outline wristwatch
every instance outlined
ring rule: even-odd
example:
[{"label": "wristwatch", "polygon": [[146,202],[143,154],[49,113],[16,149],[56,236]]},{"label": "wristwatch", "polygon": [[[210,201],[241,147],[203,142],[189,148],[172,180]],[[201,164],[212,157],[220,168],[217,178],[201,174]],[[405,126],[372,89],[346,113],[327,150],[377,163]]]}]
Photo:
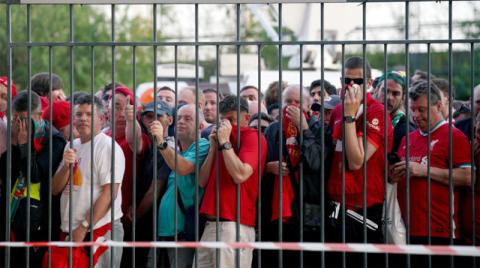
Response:
[{"label": "wristwatch", "polygon": [[83,220],[81,223],[81,226],[87,229],[89,229],[90,225],[88,221],[87,220]]},{"label": "wristwatch", "polygon": [[232,144],[229,142],[225,142],[224,144],[220,145],[219,149],[220,151],[224,150],[228,150],[232,149]]},{"label": "wristwatch", "polygon": [[157,144],[157,148],[160,150],[165,150],[168,146],[168,144],[165,140],[163,143],[159,144]]},{"label": "wristwatch", "polygon": [[354,123],[356,120],[356,118],[352,116],[344,116],[344,122],[347,123]]}]

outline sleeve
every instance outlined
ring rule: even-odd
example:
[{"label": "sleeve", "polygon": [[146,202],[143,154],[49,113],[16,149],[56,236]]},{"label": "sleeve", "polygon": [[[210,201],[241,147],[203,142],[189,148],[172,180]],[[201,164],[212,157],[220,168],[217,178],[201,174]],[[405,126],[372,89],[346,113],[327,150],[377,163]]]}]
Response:
[{"label": "sleeve", "polygon": [[55,168],[54,174],[64,165],[63,154],[67,149],[68,148],[70,147],[70,142],[66,142],[66,143],[62,151],[62,156],[57,168],[56,170]]},{"label": "sleeve", "polygon": [[[367,112],[367,120],[366,124],[367,134],[367,141],[369,142],[377,148],[381,147],[384,142],[384,128],[387,127],[384,120],[384,115],[383,113],[387,111],[380,107],[372,107],[373,109],[369,112]],[[363,130],[363,125],[362,128]]]},{"label": "sleeve", "polygon": [[240,150],[238,153],[238,156],[241,162],[245,164],[247,164],[252,168],[254,173],[257,171],[259,162],[258,155],[259,146],[258,143],[258,137],[255,132],[247,132],[245,133],[249,133],[243,137],[242,136]]},{"label": "sleeve", "polygon": [[[112,148],[110,139],[105,139],[103,142],[102,147],[95,150],[96,166],[98,170],[98,178],[101,186],[111,183],[111,179],[112,175],[111,170],[112,161],[111,163]],[[115,141],[115,161],[114,165],[115,175],[114,183],[121,183],[123,179],[125,168],[125,157],[123,151],[119,145]]]},{"label": "sleeve", "polygon": [[453,161],[452,163],[454,168],[467,167],[471,167],[471,147],[469,142],[466,136],[462,132],[455,128],[452,132],[452,155]]},{"label": "sleeve", "polygon": [[191,150],[187,151],[183,156],[184,159],[190,162],[194,165],[198,159],[200,166],[202,165],[208,153],[209,146],[209,142],[205,139],[202,138],[198,140],[198,157],[197,159],[196,156],[195,157],[196,153],[195,145],[193,145]]},{"label": "sleeve", "polygon": [[[301,146],[302,158],[312,171],[320,171],[323,161],[320,157],[322,149],[321,138],[322,129],[320,124],[314,124],[307,130],[303,130],[303,143]],[[330,151],[328,148],[330,148],[331,140],[331,135],[328,126],[324,124],[323,130],[325,134],[324,137],[324,145],[326,150],[324,150],[324,159],[327,158]]]},{"label": "sleeve", "polygon": [[270,124],[265,131],[265,132],[264,136],[267,142],[267,150],[266,163],[279,160],[279,154],[277,149],[279,146],[277,140],[278,126],[278,122],[277,122]]},{"label": "sleeve", "polygon": [[147,152],[151,145],[152,145],[150,140],[146,134],[142,133],[142,137],[141,135],[142,141],[142,150],[140,154],[142,158],[144,157],[146,152]]},{"label": "sleeve", "polygon": [[[48,146],[44,146],[41,152],[37,153],[32,149],[30,157],[31,169],[30,177],[32,183],[39,183],[43,180],[47,181],[49,176],[49,167]],[[53,136],[52,145],[52,170],[56,170],[63,158],[63,152],[65,148],[65,142],[61,139]],[[19,146],[20,150],[20,159],[19,163],[27,163],[28,161],[28,144]],[[21,164],[20,168],[25,177],[27,173],[27,164]]]}]

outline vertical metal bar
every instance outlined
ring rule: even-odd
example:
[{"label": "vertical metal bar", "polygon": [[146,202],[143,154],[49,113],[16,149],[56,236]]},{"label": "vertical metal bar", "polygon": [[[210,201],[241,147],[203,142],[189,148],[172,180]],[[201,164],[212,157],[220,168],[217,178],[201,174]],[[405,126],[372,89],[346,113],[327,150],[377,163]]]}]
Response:
[{"label": "vertical metal bar", "polygon": [[[449,42],[448,47],[448,74],[449,104],[448,108],[449,114],[448,122],[449,128],[449,185],[449,215],[450,221],[449,225],[450,231],[450,245],[454,244],[455,229],[454,216],[454,190],[452,173],[453,167],[453,162],[452,157],[453,153],[452,134],[452,124],[453,120],[452,115],[452,106],[453,98],[452,85],[453,81],[452,76],[453,68],[452,59],[452,44],[453,43]],[[452,0],[449,0],[448,15],[448,38],[450,42],[452,39],[452,7],[453,5]],[[450,267],[454,267],[454,257],[450,255]]]},{"label": "vertical metal bar", "polygon": [[[31,159],[32,161],[31,141],[32,135],[31,137],[32,127],[33,127],[31,123],[32,117],[32,99],[31,78],[31,48],[30,44],[27,48],[28,68],[28,112],[27,121],[28,139],[27,146],[28,144],[27,153],[28,158],[27,163],[27,204],[30,204],[31,200],[31,195],[30,191],[31,187]],[[31,36],[31,6],[29,3],[27,6],[27,33],[28,43],[32,43]],[[28,205],[27,208],[26,238],[26,242],[30,242],[30,226],[31,212],[30,205]],[[30,250],[27,246],[25,249],[26,253],[26,267],[30,267]]]},{"label": "vertical metal bar", "polygon": [[[95,68],[94,61],[95,63],[94,52],[94,46],[90,46],[90,94],[92,98],[91,113],[91,126],[92,131],[94,129],[94,120],[95,106],[93,100],[94,96]],[[93,224],[94,215],[93,211],[94,205],[93,190],[90,195],[90,211],[89,209],[90,217],[90,224],[89,228],[90,234],[90,241],[94,241],[93,230],[94,225]],[[94,131],[91,132],[90,142],[91,148],[90,146],[91,153],[90,155],[91,159],[94,159]],[[94,251],[93,247],[90,247],[89,267],[94,267],[93,261],[93,257]],[[94,178],[94,165],[90,164],[90,178]],[[94,179],[90,179],[90,185],[91,189],[94,189]]]},{"label": "vertical metal bar", "polygon": [[[114,87],[112,94],[112,144],[111,167],[111,180],[110,184],[111,196],[111,221],[112,225],[111,234],[111,239],[114,240],[115,235],[113,225],[115,220],[114,213],[115,209],[114,208],[115,197],[114,193],[115,175],[115,143],[116,145],[115,136],[115,75],[116,68],[115,61],[115,6],[113,3],[111,6],[111,39],[113,43],[111,50],[111,57],[112,63],[111,67],[112,83]],[[110,247],[111,252],[110,259],[111,267],[114,267],[115,254],[114,247]],[[120,191],[122,189],[117,189]]]},{"label": "vertical metal bar", "polygon": [[[199,112],[204,112],[198,109],[197,108],[195,123],[195,160],[195,211],[199,211],[199,199],[200,195],[199,190],[199,172],[200,168],[199,161],[199,133],[200,117]],[[199,27],[198,23],[199,15],[198,11],[199,11],[198,3],[195,3],[195,89],[195,101],[196,107],[199,107],[199,51]],[[195,241],[199,241],[199,213],[195,213]],[[195,249],[195,267],[198,267],[198,249]]]},{"label": "vertical metal bar", "polygon": [[[52,234],[51,230],[52,226],[52,177],[53,173],[52,162],[52,152],[53,148],[52,141],[53,136],[52,127],[52,105],[50,105],[48,110],[49,114],[49,128],[48,135],[49,139],[48,150],[49,151],[48,156],[49,160],[48,161],[49,164],[48,169],[48,224],[47,228],[48,236],[48,241],[52,241]],[[49,87],[49,102],[52,103],[52,48],[50,45],[48,48],[48,57]],[[48,258],[47,263],[48,267],[51,267],[51,247],[48,247]]]},{"label": "vertical metal bar", "polygon": [[[475,161],[475,153],[473,147],[474,143],[472,141],[471,148],[471,162],[474,168],[472,168],[471,177],[472,186],[470,188],[471,204],[472,208],[471,212],[472,218],[471,222],[472,230],[472,245],[476,245],[476,234],[477,226],[474,224],[476,223],[477,209],[475,205],[475,190],[477,186],[476,176],[476,172]],[[475,100],[474,99],[474,90],[475,84],[474,80],[475,76],[475,58],[474,43],[470,43],[470,92],[470,104],[472,114],[471,119],[471,126],[472,124],[470,136],[473,140],[475,136],[475,129],[476,121],[474,107]],[[476,267],[477,258],[473,257],[472,259],[473,265],[471,266]]]},{"label": "vertical metal bar", "polygon": [[[261,137],[259,132],[258,140],[259,148],[257,157],[259,158],[258,165],[258,200],[257,205],[258,223],[258,241],[262,241],[262,188],[261,177],[263,173],[262,170],[262,165],[261,161],[262,157]],[[261,54],[262,46],[259,44],[257,47],[257,77],[258,81],[257,83],[259,92],[258,93],[260,97],[261,95],[262,88],[261,83]],[[258,253],[258,259],[257,268],[261,268],[262,258],[261,250],[259,248]],[[261,111],[260,106],[261,101],[259,97],[259,111]],[[259,125],[261,120],[257,120]]]},{"label": "vertical metal bar", "polygon": [[[7,46],[7,67],[8,73],[7,90],[7,109],[6,114],[7,118],[12,118],[12,49],[11,44],[12,44],[11,21],[11,5],[9,0],[7,0],[6,5],[6,33],[8,45]],[[7,120],[7,130],[6,157],[7,161],[6,170],[6,181],[5,179],[6,187],[3,189],[6,189],[5,194],[10,191],[11,187],[11,183],[12,149],[12,145],[11,141],[12,135],[12,120]],[[11,220],[10,215],[10,199],[7,194],[6,202],[5,215],[4,219],[8,219],[5,222],[5,241],[10,241],[10,224]],[[10,267],[10,247],[7,246],[5,249],[4,267]]]},{"label": "vertical metal bar", "polygon": [[[236,242],[240,242],[240,213],[241,209],[240,198],[240,184],[236,184]],[[240,52],[241,46],[237,43],[236,50],[236,55],[237,59],[236,64],[237,64],[236,69],[237,73],[236,74],[236,94],[237,98],[240,98]],[[241,41],[240,26],[240,10],[241,6],[238,2],[236,5],[236,41],[239,42]],[[237,111],[237,151],[240,151],[241,144],[240,129],[240,101],[238,102]],[[240,268],[240,250],[236,248],[235,253],[235,267]]]},{"label": "vertical metal bar", "polygon": [[[324,44],[321,44],[321,77],[322,81],[321,92],[321,130],[320,128],[321,135],[321,149],[322,147],[320,158],[324,163],[325,155],[323,148],[325,148],[324,122],[325,118],[324,101],[325,85],[324,80]],[[321,165],[321,171],[320,178],[321,176],[320,191],[320,203],[321,215],[325,215],[325,170],[324,165]],[[320,35],[321,35],[320,40],[325,41],[325,35],[324,37],[325,27],[324,17],[325,13],[324,12],[325,6],[323,1],[320,5],[320,14],[321,12],[320,21],[320,28],[321,26]],[[324,217],[320,217],[321,219],[320,241],[325,243],[325,221]],[[325,253],[323,250],[321,253],[321,267],[325,267]],[[303,61],[300,61],[300,64],[303,68]],[[301,94],[302,100],[303,98]]]},{"label": "vertical metal bar", "polygon": [[[431,147],[427,146],[427,204],[428,202],[427,209],[427,223],[428,229],[427,234],[428,244],[431,245],[431,186],[430,167]],[[428,83],[427,100],[427,107],[430,107],[431,107],[431,99],[430,101],[431,93],[430,91],[431,83],[430,75],[431,71],[431,47],[429,42],[427,45],[427,79]],[[430,123],[428,123],[427,136],[427,145],[431,144],[430,143],[431,139],[431,133]],[[430,109],[428,108],[427,111],[427,122],[430,122]],[[430,268],[432,264],[431,254],[428,257],[428,265]]]},{"label": "vertical metal bar", "polygon": [[[154,71],[153,91],[154,115],[156,118],[157,102],[157,60],[158,54],[156,42],[158,41],[157,36],[157,4],[153,4],[153,39],[154,43],[153,50],[153,73]],[[153,205],[152,203],[153,211],[153,241],[157,241],[158,235],[157,226],[158,228],[158,219],[157,212],[158,214],[157,204],[157,168],[157,150],[153,154],[152,176],[153,190]],[[157,251],[155,247],[153,250],[153,267],[157,268]],[[154,137],[154,142],[156,145],[156,140]]]},{"label": "vertical metal bar", "polygon": [[[342,243],[346,243],[346,233],[345,218],[346,214],[345,203],[345,178],[346,168],[345,161],[346,163],[345,143],[342,139],[342,164],[341,162],[342,168],[341,172],[342,182],[342,196],[341,207],[342,219],[341,223],[342,233]],[[342,63],[342,75],[341,84],[342,88],[341,92],[342,108],[342,118],[346,117],[345,116],[344,108],[345,106],[345,49],[345,45],[346,44],[342,43],[341,51]],[[342,268],[346,268],[346,254],[343,250],[342,255]],[[345,122],[346,121],[342,120],[342,137],[345,137]]]},{"label": "vertical metal bar", "polygon": [[[405,174],[406,178],[406,207],[407,215],[405,220],[406,232],[406,238],[407,244],[410,244],[410,180],[409,159],[409,137],[408,133],[410,132],[409,128],[410,128],[409,122],[407,122],[406,127],[406,131],[407,135],[405,136],[406,152],[406,160],[405,158],[406,172]],[[405,72],[406,88],[409,88],[409,44],[408,42],[405,45]],[[405,5],[405,39],[408,41],[409,39],[409,7],[410,2],[406,0]],[[407,254],[407,267],[410,268],[411,264],[410,256],[411,255]],[[409,109],[406,109],[406,116],[407,120],[410,120],[410,116]],[[409,107],[409,97],[405,98],[406,107]]]},{"label": "vertical metal bar", "polygon": [[[70,103],[73,104],[74,82],[74,53],[73,49],[74,35],[74,17],[73,4],[69,4],[69,39],[70,45],[69,49],[70,67],[69,71],[70,85]],[[72,242],[74,237],[72,236],[73,230],[72,219],[73,221],[73,212],[72,195],[69,195],[69,241]],[[73,165],[69,165],[69,179],[68,181],[69,193],[73,193]],[[72,247],[69,247],[69,251],[68,262],[69,267],[72,267],[73,264],[72,259]],[[73,116],[73,107],[71,104],[70,111],[70,115],[71,123]],[[70,124],[70,130],[71,136],[70,134],[71,141],[73,136],[72,126]],[[70,149],[73,149],[73,144],[74,143],[70,142]]]},{"label": "vertical metal bar", "polygon": [[[283,83],[282,80],[282,45],[283,44],[279,43],[278,51],[279,69],[279,81],[278,88],[279,96],[278,94],[279,104],[279,139],[280,143],[279,150],[279,162],[282,163],[283,151],[283,120],[282,111],[283,113],[282,92]],[[282,200],[283,192],[283,181],[282,166],[280,163],[279,168],[279,197],[278,204],[279,202],[278,216],[279,214],[278,223],[279,241],[283,243],[283,220],[282,222],[283,214],[283,204]],[[282,40],[282,3],[278,3],[278,34],[279,42],[283,41]],[[279,267],[282,268],[283,266],[283,250],[279,250]]]},{"label": "vertical metal bar", "polygon": [[[388,107],[387,106],[387,98],[388,90],[387,86],[388,74],[387,76],[388,69],[388,65],[387,42],[384,45],[384,70],[383,93],[383,99],[384,107]],[[387,124],[388,120],[387,119],[387,109],[385,108],[384,111],[384,148],[384,152],[385,159],[388,159],[388,128]],[[386,196],[387,191],[388,179],[388,161],[384,161],[384,191]],[[384,208],[385,210],[384,215],[384,234],[387,234],[387,226],[390,219],[386,216],[389,215],[389,206],[385,205]],[[387,268],[389,267],[389,255],[387,252],[385,255],[385,263]],[[403,95],[407,92],[402,92]]]},{"label": "vertical metal bar", "polygon": [[[174,174],[174,190],[175,194],[174,198],[175,202],[174,211],[174,240],[177,241],[178,239],[178,220],[177,216],[178,210],[177,212],[178,196],[178,192],[177,171]],[[174,73],[175,81],[174,79],[175,93],[175,99],[177,102],[178,92],[178,48],[176,44],[174,47]],[[177,129],[178,128],[174,127],[175,152],[178,152],[177,144],[178,145]],[[175,267],[177,267],[178,259],[178,248],[175,248]],[[179,153],[175,153],[174,164],[175,170],[177,170],[178,154]],[[175,118],[174,122],[178,123],[177,114],[179,113],[175,112]]]},{"label": "vertical metal bar", "polygon": [[[299,91],[300,97],[300,110],[301,108],[299,125],[300,125],[299,133],[300,133],[299,139],[299,143],[300,149],[303,145],[303,115],[303,106],[304,102],[303,95],[304,88],[303,87],[303,45],[301,44],[299,48],[300,58],[299,63],[300,61],[300,93]],[[303,227],[303,216],[304,218],[303,212],[304,208],[303,199],[304,194],[303,181],[303,161],[300,161],[299,172],[300,176],[299,177],[299,194],[300,198],[298,199],[300,211],[299,228],[299,234],[300,242],[303,242],[304,238]],[[300,250],[300,267],[303,268],[304,264],[304,252]],[[323,154],[323,149],[322,152]]]},{"label": "vertical metal bar", "polygon": [[[219,223],[220,211],[220,182],[219,175],[220,177],[219,164],[219,155],[218,157],[219,152],[217,149],[215,152],[215,159],[216,175],[215,180],[216,178],[215,202],[216,210],[216,241],[220,241],[221,237],[220,236],[219,228],[220,222]],[[216,127],[220,126],[219,125],[219,95],[220,93],[219,82],[220,62],[219,47],[217,44],[216,49],[216,88],[217,92],[216,99],[217,106],[216,113]],[[216,262],[217,268],[220,264],[220,250],[216,248]]]},{"label": "vertical metal bar", "polygon": [[[136,122],[133,125],[133,135],[134,139],[133,146],[133,158],[132,163],[133,161],[132,176],[133,185],[132,194],[132,230],[131,228],[132,236],[132,241],[135,242],[136,240],[135,229],[136,231],[136,200],[137,170],[137,165],[136,167],[137,159],[137,133]],[[136,83],[136,46],[132,46],[132,63],[133,67],[132,74],[132,88],[134,97],[134,101],[133,108],[134,118],[136,118],[137,110],[137,106]],[[135,258],[136,248],[132,247],[131,251],[132,257],[132,267],[135,267]],[[155,147],[152,145],[153,149]]]},{"label": "vertical metal bar", "polygon": [[[367,86],[368,85],[367,81],[366,72],[367,68],[366,49],[366,44],[362,44],[363,64],[363,82],[364,80],[363,89],[363,115],[362,113],[363,121],[363,133],[362,138],[364,150],[363,169],[363,242],[367,243],[368,239],[367,234],[366,218],[367,220],[367,138],[367,130],[366,126],[367,122],[367,107],[366,94],[368,89]],[[366,8],[367,2],[364,2],[362,8],[363,17],[362,21],[362,35],[364,42],[366,39]],[[364,252],[363,267],[368,267],[368,254]]]}]

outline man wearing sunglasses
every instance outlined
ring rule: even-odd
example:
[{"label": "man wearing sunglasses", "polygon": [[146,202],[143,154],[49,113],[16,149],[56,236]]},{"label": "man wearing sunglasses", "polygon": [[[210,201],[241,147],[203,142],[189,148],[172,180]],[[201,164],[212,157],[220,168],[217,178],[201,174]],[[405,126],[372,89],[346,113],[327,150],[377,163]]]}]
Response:
[{"label": "man wearing sunglasses", "polygon": [[[333,137],[335,149],[330,176],[327,182],[327,191],[331,204],[327,222],[329,222],[328,240],[338,242],[342,241],[342,233],[344,229],[346,242],[383,243],[382,226],[381,220],[384,196],[384,177],[385,167],[384,143],[387,138],[389,147],[392,143],[392,130],[390,117],[387,113],[387,122],[384,121],[385,108],[382,104],[372,98],[371,93],[365,92],[372,84],[370,64],[359,57],[353,57],[346,60],[345,67],[344,87],[341,95],[344,99],[344,104],[337,106],[333,112]],[[363,255],[348,254],[347,265],[362,263]],[[368,256],[369,266],[376,267],[382,259],[376,256]],[[335,255],[330,266],[341,265]],[[364,183],[364,161],[366,165],[366,187]],[[366,224],[367,236],[364,238],[364,224]],[[383,133],[386,126],[388,131],[386,137]],[[345,224],[345,229],[342,228],[342,220]],[[364,203],[364,194],[366,194],[366,203]],[[363,214],[366,207],[367,215]],[[345,216],[342,212],[345,207]],[[366,145],[363,141],[365,136]],[[344,155],[341,150],[345,150]]]}]

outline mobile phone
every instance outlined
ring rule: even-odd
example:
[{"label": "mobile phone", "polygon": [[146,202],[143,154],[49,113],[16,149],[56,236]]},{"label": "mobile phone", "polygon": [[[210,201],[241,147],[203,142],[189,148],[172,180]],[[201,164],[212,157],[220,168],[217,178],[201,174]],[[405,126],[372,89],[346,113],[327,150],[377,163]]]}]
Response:
[{"label": "mobile phone", "polygon": [[392,165],[401,161],[400,156],[399,158],[398,154],[394,153],[389,153],[387,157],[388,157],[388,161],[390,165]]}]

